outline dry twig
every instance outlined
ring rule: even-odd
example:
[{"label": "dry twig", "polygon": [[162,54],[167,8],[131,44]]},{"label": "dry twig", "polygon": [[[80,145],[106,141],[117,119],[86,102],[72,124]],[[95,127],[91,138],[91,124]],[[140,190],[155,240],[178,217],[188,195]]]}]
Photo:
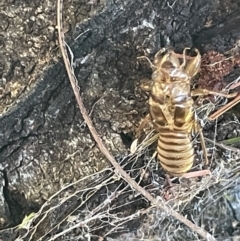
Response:
[{"label": "dry twig", "polygon": [[88,127],[100,150],[106,157],[111,163],[114,167],[117,173],[119,173],[124,180],[131,185],[133,189],[140,193],[146,198],[154,205],[163,210],[170,215],[171,215],[189,227],[192,231],[196,232],[201,236],[207,240],[211,240],[212,241],[216,239],[213,236],[203,229],[199,227],[174,210],[161,199],[160,197],[156,199],[152,195],[139,185],[126,173],[109,152],[103,143],[96,130],[93,125],[92,121],[89,116],[85,108],[82,100],[80,96],[78,82],[74,74],[74,71],[72,67],[68,58],[64,34],[62,30],[63,29],[62,20],[62,13],[63,5],[62,0],[58,0],[57,13],[57,23],[58,31],[59,43],[67,73],[75,96],[82,115]]}]

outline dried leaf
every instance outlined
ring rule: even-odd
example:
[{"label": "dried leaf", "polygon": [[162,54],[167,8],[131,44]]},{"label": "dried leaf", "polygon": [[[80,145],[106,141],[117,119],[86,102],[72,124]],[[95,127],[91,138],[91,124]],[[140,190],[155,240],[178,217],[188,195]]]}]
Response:
[{"label": "dried leaf", "polygon": [[130,153],[133,154],[137,151],[138,141],[138,139],[135,139],[132,143],[130,147]]}]

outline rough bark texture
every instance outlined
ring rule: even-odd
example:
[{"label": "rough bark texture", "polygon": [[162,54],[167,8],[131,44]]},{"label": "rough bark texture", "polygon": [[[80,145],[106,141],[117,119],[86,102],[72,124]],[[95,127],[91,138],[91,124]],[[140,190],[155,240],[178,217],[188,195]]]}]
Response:
[{"label": "rough bark texture", "polygon": [[[0,9],[1,32],[0,37],[1,50],[0,63],[0,111],[0,223],[2,227],[19,224],[26,213],[37,210],[43,202],[65,185],[107,167],[109,164],[97,148],[78,110],[62,61],[59,56],[55,25],[56,21],[56,1],[44,1],[38,5],[33,1],[7,1],[1,0]],[[169,1],[139,0],[132,1],[116,0],[105,3],[97,2],[90,4],[82,0],[80,1],[64,1],[64,13],[69,45],[74,57],[73,64],[85,105],[89,111],[96,127],[111,153],[116,156],[125,156],[132,140],[134,130],[146,110],[145,98],[136,93],[136,87],[142,78],[150,77],[151,71],[143,64],[138,64],[137,57],[144,55],[151,56],[162,47],[171,46],[177,51],[181,51],[184,47],[197,47],[203,53],[209,50],[224,52],[236,46],[240,33],[238,25],[240,5],[239,1],[195,1],[191,0]]]}]

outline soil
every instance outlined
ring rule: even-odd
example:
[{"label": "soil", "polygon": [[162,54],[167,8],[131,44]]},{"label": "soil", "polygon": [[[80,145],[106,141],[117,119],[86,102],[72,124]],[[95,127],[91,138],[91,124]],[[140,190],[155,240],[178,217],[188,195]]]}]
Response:
[{"label": "soil", "polygon": [[[69,223],[73,226],[79,219],[88,217],[88,211],[97,208],[117,190],[124,190],[113,199],[116,207],[111,206],[111,215],[122,212],[121,217],[131,217],[127,226],[123,223],[114,231],[106,223],[107,215],[81,229],[73,229],[66,235],[55,240],[90,240],[94,240],[104,236],[106,240],[139,240],[139,230],[153,240],[159,240],[160,230],[169,230],[162,234],[162,240],[166,240],[165,235],[169,235],[170,240],[193,240],[198,237],[170,217],[161,221],[157,222],[163,214],[153,210],[138,217],[133,216],[149,204],[136,194],[114,174],[109,163],[97,147],[78,109],[65,69],[58,46],[56,22],[56,1],[42,0],[41,4],[31,1],[2,1],[0,5],[0,100],[0,226],[2,230],[0,236],[2,240],[12,240],[25,235],[25,240],[31,240],[27,233],[11,228],[21,223],[25,215],[41,210],[46,211],[55,208],[36,230],[33,241],[45,235],[42,240],[47,240],[68,227]],[[146,63],[137,61],[137,57],[145,55],[150,58],[162,47],[171,47],[180,52],[186,47],[197,47],[202,54],[214,51],[223,54],[232,49],[232,54],[238,52],[240,43],[239,19],[240,1],[227,1],[195,1],[191,0],[169,1],[139,0],[134,1],[120,0],[105,1],[65,0],[63,12],[64,17],[66,40],[74,56],[73,65],[85,106],[89,112],[96,128],[109,150],[130,173],[139,181],[139,175],[153,153],[153,149],[148,149],[138,160],[129,158],[129,149],[140,121],[147,113],[146,95],[138,88],[140,80],[151,77],[151,69]],[[215,175],[208,187],[197,181],[190,184],[199,191],[187,199],[182,193],[184,204],[180,210],[220,239],[228,238],[238,235],[239,219],[237,196],[239,192],[229,180],[220,182]],[[218,160],[220,164],[212,164],[211,168],[217,173],[223,164],[228,175],[235,178],[233,183],[239,183],[237,166],[239,155],[219,149],[216,152],[209,143],[208,148],[214,159]],[[217,142],[240,136],[238,116],[230,112],[222,117],[217,124]],[[152,188],[152,178],[158,181],[160,191],[164,184],[163,173],[159,170],[156,162],[150,165],[149,175],[140,183],[157,195],[156,188]],[[214,204],[210,198],[210,192],[218,193],[223,189],[228,193],[218,197],[219,202],[215,207],[222,206],[221,218],[216,209],[212,211]],[[221,81],[228,83],[236,79],[240,74],[239,65],[234,65],[229,73]],[[211,139],[216,136],[214,124],[208,124],[204,130],[204,135]],[[50,199],[64,187],[72,182],[74,185]],[[212,230],[213,226],[220,220],[226,221]],[[205,225],[201,224],[202,218],[208,217]],[[155,232],[146,231],[150,227],[156,227]],[[215,219],[209,219],[210,213],[215,213]],[[187,192],[188,188],[182,186],[181,192]],[[60,227],[51,233],[51,229],[56,226]],[[175,230],[180,230],[177,237]],[[197,202],[201,197],[203,202]],[[209,209],[203,208],[209,204]]]}]

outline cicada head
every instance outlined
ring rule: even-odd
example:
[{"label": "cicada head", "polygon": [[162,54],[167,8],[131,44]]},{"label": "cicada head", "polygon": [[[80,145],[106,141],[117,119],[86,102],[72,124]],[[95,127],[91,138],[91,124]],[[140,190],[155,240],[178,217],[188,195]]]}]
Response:
[{"label": "cicada head", "polygon": [[159,51],[155,56],[155,57],[153,65],[155,66],[155,70],[153,74],[153,80],[156,81],[162,81],[167,83],[180,82],[189,82],[192,77],[196,75],[200,68],[201,60],[201,56],[198,50],[196,49],[194,50],[196,54],[196,56],[192,57],[187,55],[186,53],[189,48],[185,48],[183,54],[178,54],[176,53],[172,50],[168,50],[164,52],[163,51]]}]

